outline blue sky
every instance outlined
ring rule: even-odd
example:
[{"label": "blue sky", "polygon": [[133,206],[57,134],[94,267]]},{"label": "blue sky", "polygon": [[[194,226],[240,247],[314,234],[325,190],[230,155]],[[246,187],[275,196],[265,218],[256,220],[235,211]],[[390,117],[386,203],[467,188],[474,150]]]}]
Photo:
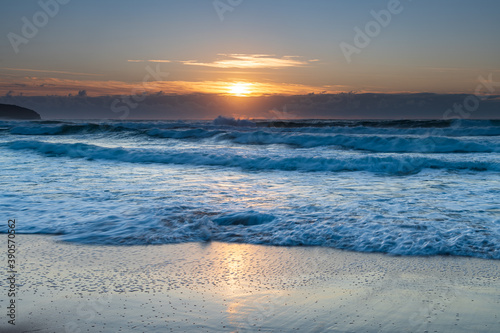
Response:
[{"label": "blue sky", "polygon": [[[254,94],[278,93],[289,94],[327,91],[469,93],[473,92],[480,76],[487,77],[491,74],[494,80],[500,81],[500,46],[498,35],[500,28],[500,2],[491,0],[439,0],[400,0],[399,14],[391,14],[391,22],[372,38],[367,46],[362,48],[347,61],[340,46],[342,42],[354,45],[355,26],[363,31],[367,23],[374,20],[371,11],[387,10],[391,1],[281,0],[219,0],[231,9],[224,12],[221,20],[212,0],[134,1],[130,0],[114,1],[72,0],[65,4],[58,3],[58,13],[39,28],[35,36],[18,45],[17,54],[8,36],[10,32],[22,38],[23,16],[32,22],[35,14],[43,10],[37,1],[10,1],[4,1],[0,15],[0,96],[7,93],[31,95],[64,94],[84,89],[91,95],[126,93],[144,80],[147,65],[169,75],[151,84],[147,89],[176,93],[200,92]],[[41,0],[49,5],[57,0]]]}]

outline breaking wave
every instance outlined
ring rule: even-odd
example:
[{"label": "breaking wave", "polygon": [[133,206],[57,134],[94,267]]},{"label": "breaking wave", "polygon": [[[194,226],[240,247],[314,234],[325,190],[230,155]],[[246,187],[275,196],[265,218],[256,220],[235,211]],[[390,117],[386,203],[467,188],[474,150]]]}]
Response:
[{"label": "breaking wave", "polygon": [[285,157],[277,155],[252,156],[221,151],[209,153],[205,152],[165,151],[150,149],[126,148],[112,148],[80,143],[55,143],[36,141],[16,141],[7,144],[10,149],[17,150],[31,150],[49,156],[61,156],[75,158],[84,158],[90,160],[110,160],[133,163],[152,163],[206,166],[236,167],[247,170],[271,170],[317,172],[364,171],[393,174],[402,174],[415,173],[425,169],[469,170],[480,171],[500,171],[500,164],[495,159],[477,160],[457,158],[449,158],[441,156],[436,157],[416,154],[412,155],[389,154],[369,155],[339,155],[332,157],[317,157],[301,156]]}]

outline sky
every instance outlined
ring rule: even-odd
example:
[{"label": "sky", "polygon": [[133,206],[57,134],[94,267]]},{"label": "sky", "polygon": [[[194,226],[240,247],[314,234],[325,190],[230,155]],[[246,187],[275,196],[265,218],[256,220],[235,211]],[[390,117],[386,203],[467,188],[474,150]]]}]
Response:
[{"label": "sky", "polygon": [[[2,103],[15,96],[21,104],[34,104],[28,97],[55,96],[99,98],[128,95],[137,96],[133,105],[142,103],[146,94],[212,94],[220,96],[245,98],[274,95],[287,96],[312,94],[365,93],[401,94],[414,93],[457,94],[478,94],[478,85],[483,85],[480,94],[496,95],[500,89],[500,56],[499,30],[500,2],[495,0],[387,0],[383,1],[297,0],[120,0],[47,0],[33,1],[2,0],[0,15],[0,94]],[[126,105],[121,101],[115,108]]]}]

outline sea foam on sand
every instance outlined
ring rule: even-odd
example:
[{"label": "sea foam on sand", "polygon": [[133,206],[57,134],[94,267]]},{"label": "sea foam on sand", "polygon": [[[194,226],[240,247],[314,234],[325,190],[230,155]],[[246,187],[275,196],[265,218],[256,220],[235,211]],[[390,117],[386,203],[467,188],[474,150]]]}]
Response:
[{"label": "sea foam on sand", "polygon": [[[9,325],[5,316],[0,325],[0,332],[34,331],[41,332],[255,332],[437,332],[498,332],[500,328],[500,261],[461,257],[398,257],[372,253],[358,253],[318,247],[279,247],[211,242],[174,244],[151,246],[94,246],[57,242],[48,236],[17,235],[19,257],[16,326]],[[4,310],[8,300],[2,296],[0,305]]]}]

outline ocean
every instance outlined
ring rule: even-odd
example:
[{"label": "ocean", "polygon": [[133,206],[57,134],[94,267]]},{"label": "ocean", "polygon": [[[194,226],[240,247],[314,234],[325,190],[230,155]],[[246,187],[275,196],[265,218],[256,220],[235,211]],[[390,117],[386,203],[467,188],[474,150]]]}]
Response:
[{"label": "ocean", "polygon": [[216,241],[284,246],[318,246],[364,252],[381,252],[396,255],[448,255],[500,259],[500,120],[317,120],[253,121],[220,117],[209,121],[0,121],[0,205],[3,220],[16,219],[16,233],[53,235],[60,241],[102,245],[134,245]]}]

